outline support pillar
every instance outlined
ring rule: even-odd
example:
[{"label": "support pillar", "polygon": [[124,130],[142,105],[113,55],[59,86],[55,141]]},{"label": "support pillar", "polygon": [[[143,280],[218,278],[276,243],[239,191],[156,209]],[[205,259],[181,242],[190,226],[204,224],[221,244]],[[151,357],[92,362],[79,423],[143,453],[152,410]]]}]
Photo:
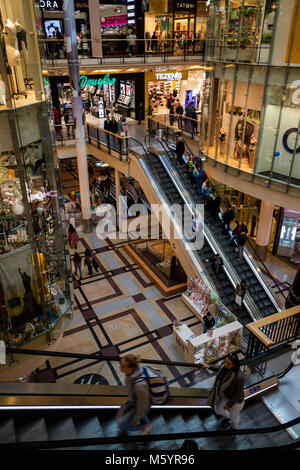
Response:
[{"label": "support pillar", "polygon": [[76,149],[79,180],[83,231],[87,233],[91,232],[93,227],[91,220],[91,209],[89,185],[89,179],[87,158],[85,137],[84,114],[82,104],[81,89],[79,67],[77,45],[74,4],[74,0],[69,0],[63,2],[64,16],[65,41],[72,94],[72,104],[74,120],[76,124],[75,134],[76,142]]},{"label": "support pillar", "polygon": [[271,229],[272,225],[272,220],[274,208],[274,205],[266,201],[262,201],[260,210],[258,228],[256,238],[256,250],[260,256],[263,261],[266,258],[267,250],[269,242]]}]

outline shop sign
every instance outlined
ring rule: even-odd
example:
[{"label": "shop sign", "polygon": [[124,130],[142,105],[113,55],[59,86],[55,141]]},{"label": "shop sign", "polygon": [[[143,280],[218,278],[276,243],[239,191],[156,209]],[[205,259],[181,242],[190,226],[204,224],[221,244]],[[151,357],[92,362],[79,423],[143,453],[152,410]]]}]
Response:
[{"label": "shop sign", "polygon": [[177,11],[194,11],[195,7],[195,1],[184,1],[176,0],[174,10]]},{"label": "shop sign", "polygon": [[46,10],[57,10],[61,11],[62,9],[62,5],[61,0],[40,0],[39,3],[41,9]]},{"label": "shop sign", "polygon": [[178,81],[182,79],[182,73],[178,72],[174,73],[156,73],[156,80],[163,80],[174,81]]},{"label": "shop sign", "polygon": [[103,78],[89,79],[88,78],[86,75],[83,75],[80,80],[81,82],[81,86],[82,88],[86,86],[98,86],[98,88],[100,88],[105,84],[111,85],[115,84],[116,80],[116,78],[110,78],[110,74],[106,74]]}]

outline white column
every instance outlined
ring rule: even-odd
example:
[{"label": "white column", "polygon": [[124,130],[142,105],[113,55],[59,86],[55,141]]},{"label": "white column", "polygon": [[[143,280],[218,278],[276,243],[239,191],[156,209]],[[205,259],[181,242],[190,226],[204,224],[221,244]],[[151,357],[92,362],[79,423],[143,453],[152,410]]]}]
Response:
[{"label": "white column", "polygon": [[263,260],[265,259],[269,242],[271,229],[272,225],[272,220],[274,208],[274,205],[266,201],[262,201],[260,210],[258,228],[256,238],[256,249]]}]

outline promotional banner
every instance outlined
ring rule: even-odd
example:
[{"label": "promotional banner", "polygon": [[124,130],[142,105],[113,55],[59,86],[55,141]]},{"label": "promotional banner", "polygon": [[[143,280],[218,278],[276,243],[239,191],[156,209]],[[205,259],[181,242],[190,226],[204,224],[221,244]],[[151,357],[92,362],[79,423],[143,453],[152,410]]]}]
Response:
[{"label": "promotional banner", "polygon": [[100,15],[99,0],[89,0],[89,7],[90,27],[91,31],[92,49],[92,53],[93,57],[103,57],[102,44],[101,28],[100,26],[101,22]]}]

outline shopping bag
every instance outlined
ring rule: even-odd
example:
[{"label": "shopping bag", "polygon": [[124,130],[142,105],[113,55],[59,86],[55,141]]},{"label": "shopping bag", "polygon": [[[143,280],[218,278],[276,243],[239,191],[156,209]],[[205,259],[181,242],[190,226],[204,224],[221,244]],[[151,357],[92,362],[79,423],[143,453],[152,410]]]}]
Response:
[{"label": "shopping bag", "polygon": [[242,296],[236,295],[235,299],[235,303],[240,306],[242,305]]},{"label": "shopping bag", "polygon": [[116,422],[119,423],[121,419],[125,413],[125,412],[130,410],[132,407],[131,403],[128,401],[123,403],[122,403],[117,413],[116,418]]}]

